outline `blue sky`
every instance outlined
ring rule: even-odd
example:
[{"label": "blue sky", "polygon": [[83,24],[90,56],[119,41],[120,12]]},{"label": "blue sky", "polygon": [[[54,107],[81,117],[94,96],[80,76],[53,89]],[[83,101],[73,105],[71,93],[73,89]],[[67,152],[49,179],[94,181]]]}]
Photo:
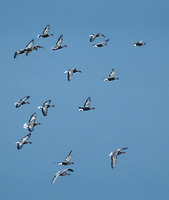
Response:
[{"label": "blue sky", "polygon": [[[168,187],[169,183],[169,163],[168,159],[169,133],[169,101],[168,79],[169,71],[168,65],[169,61],[168,51],[169,35],[169,16],[168,12],[169,2],[165,0],[162,2],[154,0],[109,1],[79,1],[75,0],[69,1],[64,0],[34,1],[15,1],[7,0],[0,3],[1,31],[1,71],[0,75],[1,107],[1,124],[0,157],[1,161],[0,170],[0,196],[1,200],[16,199],[63,199],[100,199],[128,200],[135,199],[139,200],[146,199],[166,199],[169,195]],[[23,124],[28,121],[33,112],[37,112],[37,122],[41,122],[41,126],[36,127],[30,139],[32,145],[26,145],[18,151],[15,143],[29,133],[23,128]],[[69,167],[75,169],[71,176],[59,177],[52,186],[51,181],[56,172],[66,168],[52,163],[61,161],[66,157],[70,150],[74,150],[72,160],[75,164]],[[93,33],[102,33],[110,40],[105,48],[93,48],[88,36]],[[25,47],[34,38],[35,44],[45,47],[32,53],[28,56],[20,55],[14,60],[13,56],[15,51]],[[111,170],[109,153],[120,147],[128,147],[125,155],[120,155],[117,160],[116,167]],[[49,109],[48,116],[44,117],[37,107],[43,104],[49,98],[56,107]],[[78,107],[83,105],[88,96],[92,99],[91,106],[97,109],[87,112],[79,112]],[[68,47],[57,51],[50,51],[62,33],[64,37],[63,42]],[[30,95],[30,105],[25,105],[16,110],[14,103],[26,95]],[[54,36],[46,39],[37,38],[48,23]],[[68,82],[64,71],[75,67],[83,72],[75,74],[70,82]],[[106,82],[102,81],[110,72],[114,68],[119,81]],[[131,45],[138,40],[144,40],[148,45],[138,48]],[[104,38],[97,38],[93,43],[101,42]]]}]

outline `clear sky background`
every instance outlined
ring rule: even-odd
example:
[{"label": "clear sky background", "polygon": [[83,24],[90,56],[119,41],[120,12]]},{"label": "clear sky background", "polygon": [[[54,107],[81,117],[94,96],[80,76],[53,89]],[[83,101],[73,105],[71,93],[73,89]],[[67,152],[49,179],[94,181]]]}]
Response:
[{"label": "clear sky background", "polygon": [[[43,0],[17,1],[7,0],[0,3],[1,44],[0,53],[0,61],[1,123],[0,130],[1,134],[0,147],[0,200],[16,200],[20,199],[29,200],[79,199],[84,200],[102,199],[111,200],[125,200],[138,199],[152,200],[166,199],[169,195],[169,161],[168,157],[169,149],[169,63],[169,53],[168,49],[169,39],[169,1],[145,0],[110,0],[104,1],[98,0],[86,1],[72,0],[51,0],[47,1]],[[28,121],[33,112],[37,112],[37,122],[41,122],[41,126],[36,127],[30,139],[33,144],[24,146],[21,150],[17,150],[15,143],[25,136],[29,132],[23,128],[23,124]],[[72,160],[75,164],[70,166],[74,171],[71,176],[59,177],[52,186],[51,181],[56,172],[66,168],[53,163],[64,160],[71,149],[73,153]],[[102,48],[94,48],[89,41],[89,35],[94,33],[103,33],[109,40],[108,45]],[[33,52],[28,56],[20,55],[14,60],[13,56],[15,51],[25,47],[34,38],[35,44],[45,47]],[[120,147],[129,147],[125,154],[118,157],[115,168],[111,170],[109,153]],[[56,107],[49,109],[48,116],[44,117],[37,107],[43,104],[49,98]],[[91,106],[97,109],[87,112],[79,112],[78,107],[83,105],[88,96],[92,99]],[[68,47],[57,51],[50,51],[62,33],[64,37],[63,42]],[[30,95],[30,105],[25,105],[16,109],[14,103],[26,95]],[[48,23],[54,36],[45,39],[36,37],[42,33]],[[69,83],[64,71],[74,67],[83,72],[75,74]],[[109,74],[113,67],[120,81],[108,82],[103,81]],[[134,47],[133,43],[143,39],[148,45],[141,47]],[[101,42],[105,38],[98,38],[93,43]]]}]

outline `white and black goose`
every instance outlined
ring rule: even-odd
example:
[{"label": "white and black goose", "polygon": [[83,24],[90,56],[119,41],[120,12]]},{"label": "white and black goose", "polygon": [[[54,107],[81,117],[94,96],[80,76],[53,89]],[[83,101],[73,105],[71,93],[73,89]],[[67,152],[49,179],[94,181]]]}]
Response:
[{"label": "white and black goose", "polygon": [[17,146],[17,148],[18,150],[22,148],[24,144],[31,144],[33,143],[27,140],[31,137],[31,133],[30,133],[27,135],[18,142],[16,142]]},{"label": "white and black goose", "polygon": [[33,131],[35,126],[42,124],[40,123],[35,123],[36,119],[36,113],[33,113],[30,118],[29,121],[28,125],[26,122],[23,127],[26,129],[28,129],[31,133]]},{"label": "white and black goose", "polygon": [[70,69],[64,72],[65,73],[67,73],[67,77],[68,81],[70,81],[74,73],[79,72],[81,73],[81,71],[76,69],[77,68],[74,68]]},{"label": "white and black goose", "polygon": [[52,184],[54,184],[54,183],[59,176],[64,176],[69,175],[71,174],[66,172],[68,171],[72,172],[75,170],[68,168],[70,169],[61,170],[63,171],[58,171],[54,176],[52,180]]},{"label": "white and black goose", "polygon": [[88,111],[96,108],[92,107],[90,107],[91,100],[90,96],[85,102],[84,106],[83,107],[79,107],[79,111]]},{"label": "white and black goose", "polygon": [[15,102],[14,105],[15,103],[16,108],[18,108],[22,105],[26,104],[30,104],[30,102],[26,102],[26,100],[30,98],[30,96],[26,96],[22,98],[21,98],[19,102]]},{"label": "white and black goose", "polygon": [[48,34],[49,30],[50,30],[50,27],[51,26],[47,25],[44,30],[42,34],[37,36],[39,38],[46,38],[52,36],[54,35],[52,34]]},{"label": "white and black goose", "polygon": [[114,75],[115,77],[115,70],[113,68],[109,76],[107,77],[109,78],[105,78],[104,81],[108,81],[119,80],[119,78],[115,78]]},{"label": "white and black goose", "polygon": [[95,33],[95,34],[88,35],[90,36],[90,42],[92,42],[97,38],[95,37],[100,37],[101,36],[106,37],[104,35],[99,33]]},{"label": "white and black goose", "polygon": [[125,152],[120,150],[125,150],[129,148],[127,146],[126,148],[122,148],[116,149],[113,153],[112,151],[109,155],[111,158],[111,167],[114,168],[115,166],[116,160],[118,155],[123,154],[125,154]]},{"label": "white and black goose", "polygon": [[30,41],[27,46],[23,49],[21,49],[15,52],[14,57],[15,59],[18,55],[28,52],[26,50],[30,48],[32,48],[32,47],[34,43],[34,39]]},{"label": "white and black goose", "polygon": [[135,43],[133,43],[134,46],[138,46],[139,47],[147,44],[142,41],[144,40],[140,40]]},{"label": "white and black goose", "polygon": [[61,49],[65,47],[67,47],[67,45],[65,45],[61,46],[63,39],[63,35],[61,35],[58,39],[56,43],[56,46],[55,47],[51,47],[51,50],[57,50]]},{"label": "white and black goose", "polygon": [[106,46],[108,41],[110,40],[108,39],[103,42],[93,45],[93,47],[101,47]]},{"label": "white and black goose", "polygon": [[49,100],[45,102],[42,106],[38,106],[38,109],[41,109],[44,116],[47,116],[49,106],[50,107],[56,107],[54,105],[50,105],[51,101],[52,100]]},{"label": "white and black goose", "polygon": [[59,162],[58,165],[67,165],[74,164],[74,162],[69,162],[72,156],[72,150],[71,150],[68,155],[63,162]]}]

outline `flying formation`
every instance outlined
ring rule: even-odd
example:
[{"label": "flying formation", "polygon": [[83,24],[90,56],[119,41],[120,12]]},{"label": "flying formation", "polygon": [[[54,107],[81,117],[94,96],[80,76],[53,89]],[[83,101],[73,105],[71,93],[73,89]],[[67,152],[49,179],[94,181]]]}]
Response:
[{"label": "flying formation", "polygon": [[[34,127],[41,124],[42,123],[36,123],[36,112],[34,112],[31,116],[28,123],[25,123],[23,127],[29,131],[30,133],[23,137],[20,141],[16,142],[17,148],[19,150],[26,144],[31,144],[33,143],[28,140],[31,136],[31,132],[35,131],[34,130]],[[25,48],[18,50],[14,53],[14,58],[17,58],[17,56],[25,53],[27,57],[32,51],[37,50],[44,47],[40,46],[34,46],[34,39],[32,39],[27,45]],[[124,148],[119,148],[109,154],[111,158],[111,168],[114,168],[116,163],[117,157],[117,156],[121,154],[125,154],[125,150],[129,149],[126,147]],[[55,105],[51,105],[51,100],[47,100],[40,106],[38,106],[38,109],[41,109],[43,116],[47,116],[48,114],[48,109],[51,107],[55,107]],[[69,175],[71,174],[67,172],[73,172],[74,170],[70,168],[66,169],[64,169],[57,172],[54,176],[52,180],[52,184],[54,183],[59,176],[64,176]],[[88,97],[85,102],[84,105],[79,107],[79,111],[86,111],[93,110],[96,108],[94,107],[90,107],[91,101],[91,97]],[[69,162],[72,157],[72,149],[64,160],[58,163],[58,165],[65,166],[74,164],[74,162]],[[66,45],[62,45],[63,39],[63,35],[60,35],[60,36],[57,41],[55,47],[51,47],[51,50],[58,50],[68,46]],[[81,73],[81,71],[75,68],[72,68],[64,72],[67,76],[67,80],[69,81],[72,79],[73,75],[74,74],[78,72]],[[38,35],[37,38],[47,38],[55,35],[53,34],[49,34],[50,29],[50,25],[47,25],[41,35]],[[19,101],[14,103],[16,108],[18,108],[22,105],[26,104],[30,104],[31,103],[27,101],[30,97],[31,96],[26,96],[22,98]],[[102,38],[106,38],[105,34],[95,33],[90,35],[89,34],[90,38],[89,42],[93,42],[93,41],[97,40],[98,37]],[[115,76],[115,71],[113,68],[112,70],[108,77],[103,80],[106,81],[110,81],[119,80],[119,78]],[[106,46],[109,41],[109,39],[105,39],[104,41],[90,46],[97,47],[101,47]],[[138,41],[134,43],[133,44],[133,45],[139,47],[147,44],[141,40]]]}]

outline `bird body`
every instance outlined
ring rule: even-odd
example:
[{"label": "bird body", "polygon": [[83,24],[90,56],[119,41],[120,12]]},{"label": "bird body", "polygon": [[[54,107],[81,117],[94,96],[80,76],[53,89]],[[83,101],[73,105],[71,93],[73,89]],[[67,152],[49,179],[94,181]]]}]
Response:
[{"label": "bird body", "polygon": [[42,34],[37,36],[39,38],[46,38],[52,36],[54,35],[52,34],[48,34],[49,30],[50,30],[50,27],[51,26],[47,25],[44,30]]},{"label": "bird body", "polygon": [[137,41],[136,43],[133,43],[134,46],[138,46],[139,47],[147,44],[142,41],[144,40],[139,40],[141,41]]},{"label": "bird body", "polygon": [[124,150],[129,149],[127,147],[125,148],[121,148],[117,149],[113,152],[112,152],[108,155],[111,156],[111,167],[114,168],[115,166],[116,160],[118,155],[123,154],[124,154],[126,153],[120,150]]},{"label": "bird body", "polygon": [[108,39],[103,42],[93,45],[93,47],[101,47],[106,46],[108,41],[110,40]]},{"label": "bird body", "polygon": [[81,73],[81,71],[76,69],[77,68],[71,68],[73,69],[68,69],[70,70],[63,72],[68,74],[67,78],[69,82],[70,81],[74,73],[79,72]]},{"label": "bird body", "polygon": [[26,141],[31,137],[31,133],[30,133],[27,135],[18,142],[16,142],[17,146],[17,148],[18,150],[22,148],[24,144],[29,144],[27,143],[31,144],[33,142]]},{"label": "bird body", "polygon": [[58,39],[56,43],[56,46],[51,48],[51,50],[58,50],[62,48],[67,47],[67,45],[65,45],[61,46],[61,44],[63,40],[63,35],[61,35]]},{"label": "bird body", "polygon": [[83,107],[79,107],[79,111],[88,111],[96,108],[93,107],[90,107],[91,100],[90,96],[86,101]]},{"label": "bird body", "polygon": [[43,105],[38,107],[38,109],[41,109],[44,116],[47,116],[49,106],[50,107],[56,107],[54,105],[50,105],[51,101],[52,100],[47,100],[49,101],[46,101]]},{"label": "bird body", "polygon": [[52,184],[54,184],[54,183],[59,176],[62,176],[69,175],[71,174],[66,172],[69,171],[73,172],[75,170],[71,169],[64,169],[66,170],[59,171],[55,174],[52,180]]},{"label": "bird body", "polygon": [[31,133],[33,131],[35,126],[42,124],[40,123],[35,123],[36,119],[36,113],[33,113],[30,118],[29,121],[29,123],[27,124],[25,123],[23,127],[26,129],[27,128]]},{"label": "bird body", "polygon": [[113,68],[108,78],[105,78],[104,81],[108,81],[119,80],[119,78],[115,78],[114,76],[115,74],[115,70]]},{"label": "bird body", "polygon": [[22,98],[22,100],[21,98],[19,102],[15,102],[14,105],[15,103],[16,108],[18,108],[22,105],[26,104],[30,104],[31,103],[25,101],[30,98],[30,96],[26,96]]}]

